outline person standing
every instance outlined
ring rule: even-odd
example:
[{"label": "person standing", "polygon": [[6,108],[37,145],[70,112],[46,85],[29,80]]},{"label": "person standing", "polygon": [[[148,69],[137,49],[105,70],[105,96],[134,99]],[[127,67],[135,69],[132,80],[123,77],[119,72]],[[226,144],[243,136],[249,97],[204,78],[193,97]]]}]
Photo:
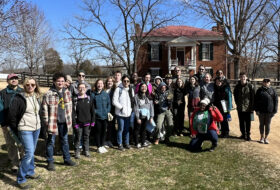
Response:
[{"label": "person standing", "polygon": [[247,80],[247,76],[244,72],[240,72],[240,80],[234,89],[234,99],[237,106],[237,110],[238,114],[240,128],[241,134],[240,138],[249,141],[251,140],[250,134],[251,124],[251,114],[253,114],[254,108],[254,103],[255,93],[254,86]]},{"label": "person standing", "polygon": [[204,82],[204,78],[206,73],[206,70],[204,65],[199,65],[198,70],[198,72],[193,76],[197,77],[198,81],[198,83],[201,87],[202,86]]},{"label": "person standing", "polygon": [[[148,88],[148,92],[150,96],[152,93],[153,87],[151,83],[150,82],[151,78],[151,74],[150,73],[146,73],[144,76],[143,80],[144,84],[145,82]],[[142,84],[140,83],[142,82],[138,83],[135,89],[135,93],[138,93],[140,84]]]},{"label": "person standing", "polygon": [[82,70],[81,69],[78,73],[78,80],[74,83],[72,84],[73,88],[74,88],[73,93],[72,95],[74,96],[78,96],[79,93],[78,86],[80,83],[84,83],[86,86],[86,93],[89,97],[90,96],[91,90],[91,85],[85,81],[86,76],[84,71]]},{"label": "person standing", "polygon": [[209,102],[212,103],[214,102],[214,84],[211,80],[212,78],[210,74],[208,73],[207,72],[204,76],[204,82],[202,86],[201,87],[200,94],[200,98],[201,100],[207,98],[211,101]]},{"label": "person standing", "polygon": [[257,116],[258,114],[260,125],[259,124],[260,136],[260,141],[258,142],[262,143],[269,144],[268,137],[270,130],[270,125],[272,117],[277,113],[278,109],[278,96],[276,92],[270,85],[270,79],[263,79],[263,83],[261,87],[257,90],[255,97],[255,109]]},{"label": "person standing", "polygon": [[117,87],[122,83],[121,78],[122,80],[122,73],[119,71],[117,71],[114,73],[115,85]]},{"label": "person standing", "polygon": [[100,153],[105,153],[109,151],[104,147],[105,143],[107,127],[108,123],[108,114],[110,113],[111,107],[111,103],[109,94],[104,91],[104,84],[103,80],[99,79],[98,79],[95,84],[95,90],[92,94],[92,98],[94,102],[96,118],[96,123],[94,131],[96,143],[98,149],[97,152]]},{"label": "person standing", "polygon": [[199,107],[200,97],[200,86],[198,82],[198,78],[196,76],[192,76],[190,77],[190,81],[186,86],[186,93],[188,96],[188,106],[187,104],[188,110],[188,116],[190,119],[191,114],[194,110],[194,109]]},{"label": "person standing", "polygon": [[174,116],[173,114],[174,120],[174,135],[178,135],[183,136],[184,123],[185,109],[185,91],[183,79],[179,78],[176,81],[174,91],[173,106],[173,110]]},{"label": "person standing", "polygon": [[159,112],[157,117],[156,134],[156,138],[155,143],[156,145],[159,144],[160,134],[161,129],[162,129],[165,118],[167,121],[166,129],[165,142],[168,143],[169,143],[169,137],[170,137],[173,130],[173,115],[171,111],[172,107],[173,98],[173,94],[168,90],[167,91],[167,86],[163,81],[159,86],[159,92],[156,96],[154,102],[157,106],[158,105]]},{"label": "person standing", "polygon": [[[135,104],[134,109],[136,120],[136,125],[134,131],[135,144],[137,148],[146,147],[150,145],[146,142],[146,126],[147,122],[148,122],[152,123],[154,115],[154,111],[153,104],[152,100],[149,99],[149,94],[147,90],[148,88],[146,83],[141,83],[139,87],[139,91],[138,92],[135,96]],[[140,133],[141,145],[139,142],[139,132]]]},{"label": "person standing", "polygon": [[74,143],[75,147],[75,158],[78,159],[80,158],[80,146],[81,138],[83,141],[83,147],[86,158],[90,156],[89,149],[89,145],[90,127],[93,127],[95,124],[95,110],[93,101],[91,97],[87,95],[86,94],[86,86],[83,82],[78,85],[79,94],[71,100],[73,100],[72,122],[73,127],[76,132]]},{"label": "person standing", "polygon": [[[129,77],[125,75],[122,78],[122,82],[116,89],[113,96],[113,104],[115,107],[115,112],[117,119],[118,124],[117,141],[118,145],[118,149],[122,151],[125,149],[123,148],[129,149],[131,148],[129,144],[129,137],[130,117],[133,110],[134,102],[134,91],[129,87],[130,81]],[[125,141],[123,147],[123,135]]]},{"label": "person standing", "polygon": [[72,126],[72,101],[70,91],[64,87],[66,78],[63,73],[55,73],[53,76],[53,81],[54,85],[50,89],[43,98],[42,107],[43,114],[42,118],[46,126],[48,126],[48,135],[46,147],[46,155],[48,164],[47,168],[50,172],[55,170],[54,160],[53,155],[56,135],[59,135],[64,162],[65,165],[71,166],[75,166],[77,164],[71,160],[69,151],[68,136],[68,131]]},{"label": "person standing", "polygon": [[40,91],[39,86],[34,78],[26,78],[23,84],[24,88],[24,92],[19,94],[19,93],[16,94],[11,103],[9,111],[9,125],[14,131],[18,131],[18,135],[23,146],[24,150],[24,155],[21,160],[17,176],[17,182],[20,188],[26,189],[32,187],[28,184],[26,185],[27,178],[32,179],[38,179],[41,177],[37,174],[35,174],[34,155],[38,139],[40,132],[41,124],[40,117],[41,95]]},{"label": "person standing", "polygon": [[221,137],[226,138],[229,136],[229,125],[228,120],[230,112],[232,108],[232,93],[230,87],[227,82],[225,78],[221,77],[217,77],[215,78],[214,95],[214,100],[213,104],[218,108],[221,113],[223,117],[223,121],[220,123],[221,127]]},{"label": "person standing", "polygon": [[2,99],[3,103],[3,120],[1,124],[3,133],[6,143],[8,155],[8,157],[12,164],[11,169],[13,172],[17,172],[20,158],[20,156],[22,153],[22,148],[18,147],[15,141],[11,136],[8,131],[9,121],[10,120],[8,116],[10,104],[11,104],[11,101],[17,93],[21,93],[23,90],[19,85],[19,79],[17,75],[13,73],[12,73],[7,76],[7,83],[8,83],[7,87],[0,92],[0,98]]}]

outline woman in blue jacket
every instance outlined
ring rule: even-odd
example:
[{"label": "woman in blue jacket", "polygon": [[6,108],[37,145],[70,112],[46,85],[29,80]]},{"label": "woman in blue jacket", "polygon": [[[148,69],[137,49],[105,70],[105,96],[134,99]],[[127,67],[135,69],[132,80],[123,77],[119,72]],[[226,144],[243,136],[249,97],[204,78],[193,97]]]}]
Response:
[{"label": "woman in blue jacket", "polygon": [[97,145],[97,152],[100,153],[104,153],[108,152],[108,151],[104,146],[106,136],[106,132],[108,123],[108,113],[110,112],[111,108],[111,103],[109,95],[104,90],[104,83],[102,79],[98,79],[95,84],[95,89],[92,94],[92,97],[94,101],[95,110],[96,118],[96,122],[94,131],[96,143]]}]

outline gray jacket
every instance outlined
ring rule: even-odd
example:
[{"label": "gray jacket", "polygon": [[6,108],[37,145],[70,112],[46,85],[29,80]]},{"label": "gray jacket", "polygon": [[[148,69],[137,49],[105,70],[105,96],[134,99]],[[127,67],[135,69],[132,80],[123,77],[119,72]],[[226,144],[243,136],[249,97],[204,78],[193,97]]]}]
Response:
[{"label": "gray jacket", "polygon": [[[153,102],[146,97],[142,99],[141,100],[138,94],[137,95],[136,94],[134,98],[135,100],[135,104],[134,109],[135,115],[137,119],[142,119],[143,117],[141,113],[144,113],[146,109],[147,110],[150,112],[148,113],[150,117],[154,117],[154,109]],[[143,112],[141,111],[144,110]],[[149,119],[148,117],[147,119]]]}]

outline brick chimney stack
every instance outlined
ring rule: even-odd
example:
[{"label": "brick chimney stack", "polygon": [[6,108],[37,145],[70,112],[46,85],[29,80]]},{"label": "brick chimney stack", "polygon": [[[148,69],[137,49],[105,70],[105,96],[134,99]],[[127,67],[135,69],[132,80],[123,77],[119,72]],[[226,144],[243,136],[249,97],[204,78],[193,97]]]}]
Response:
[{"label": "brick chimney stack", "polygon": [[139,24],[137,22],[135,25],[135,31],[136,35],[140,35],[141,31],[141,28]]}]

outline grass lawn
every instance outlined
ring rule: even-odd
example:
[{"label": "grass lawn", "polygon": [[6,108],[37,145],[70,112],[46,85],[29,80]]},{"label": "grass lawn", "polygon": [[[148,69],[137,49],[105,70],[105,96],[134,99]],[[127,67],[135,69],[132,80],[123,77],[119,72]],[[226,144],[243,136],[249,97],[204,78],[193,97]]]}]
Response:
[{"label": "grass lawn", "polygon": [[[46,163],[42,151],[38,151],[36,158],[36,172],[41,174],[41,179],[37,181],[28,181],[37,189],[142,189],[157,189],[224,189],[278,189],[280,185],[279,177],[280,171],[276,169],[269,163],[263,163],[251,154],[241,153],[238,149],[239,143],[248,143],[235,138],[229,139],[220,139],[218,148],[212,153],[206,150],[211,146],[210,142],[206,141],[203,146],[206,151],[195,153],[191,153],[186,149],[190,139],[189,137],[172,137],[170,145],[162,144],[143,149],[133,149],[123,152],[111,148],[107,154],[99,154],[91,151],[91,157],[87,158],[83,156],[78,161],[78,166],[74,167],[69,167],[62,165],[63,161],[62,156],[56,156],[56,172],[50,172],[45,169]],[[5,164],[7,155],[5,151],[0,149],[0,189],[15,189],[15,176],[11,174]],[[41,139],[38,146],[39,150],[43,150],[44,144]],[[0,135],[0,144],[3,144],[3,139]],[[93,151],[95,147],[91,147]]]}]

